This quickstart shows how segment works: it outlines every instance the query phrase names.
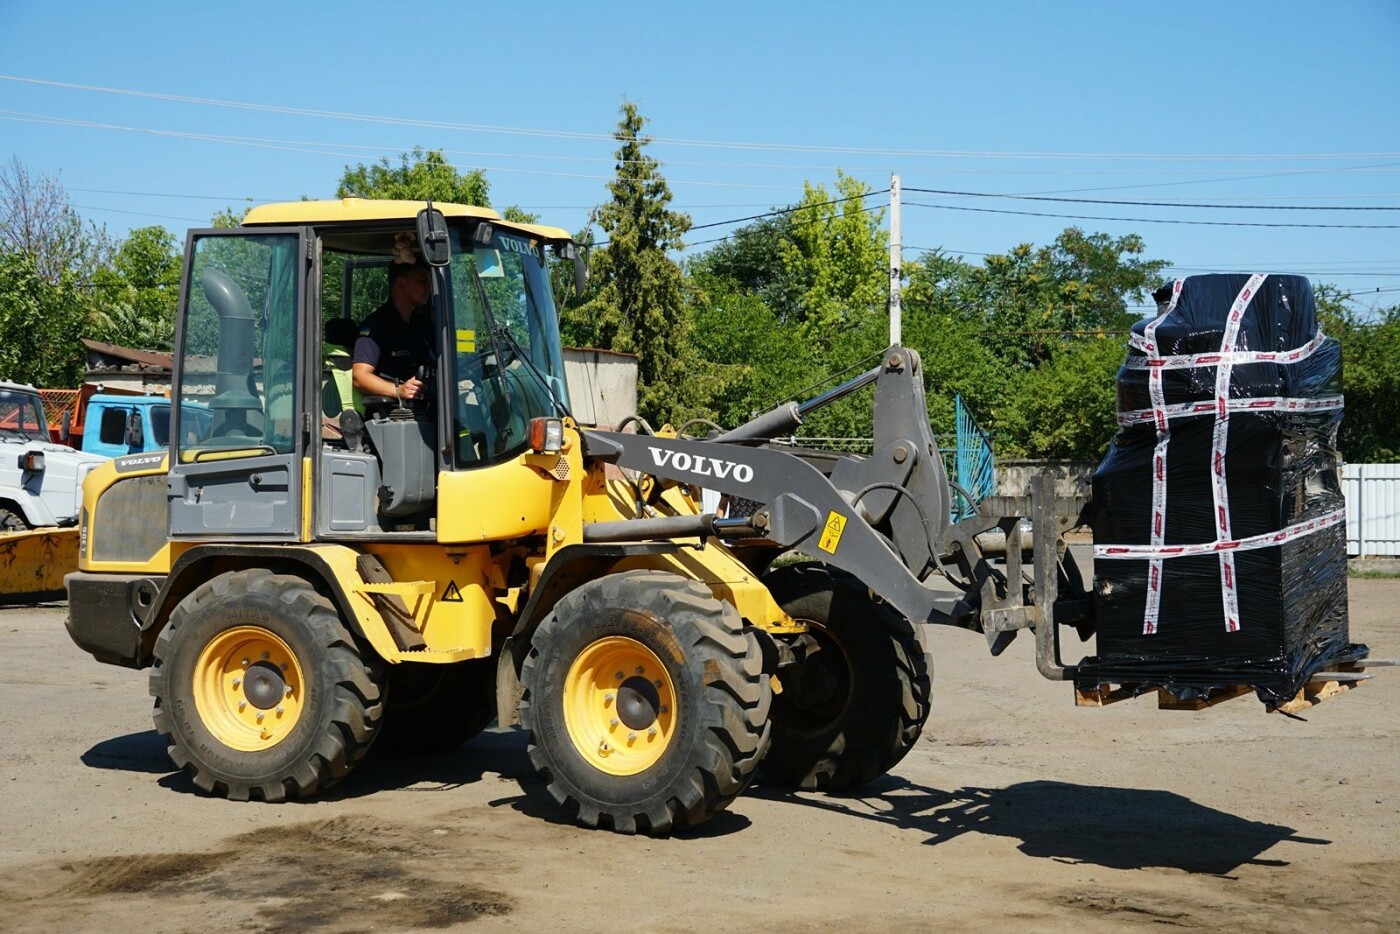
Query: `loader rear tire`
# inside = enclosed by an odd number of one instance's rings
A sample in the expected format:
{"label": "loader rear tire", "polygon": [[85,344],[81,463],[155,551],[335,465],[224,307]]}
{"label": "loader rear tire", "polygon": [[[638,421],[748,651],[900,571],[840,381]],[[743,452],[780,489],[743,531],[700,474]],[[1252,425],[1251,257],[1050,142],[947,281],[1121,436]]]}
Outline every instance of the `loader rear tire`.
{"label": "loader rear tire", "polygon": [[331,602],[303,579],[258,569],[224,573],[199,586],[178,604],[156,642],[154,667],[150,679],[156,729],[167,741],[171,760],[188,771],[199,789],[234,800],[280,801],[307,797],[344,777],[363,757],[377,735],[384,708],[382,663],[372,654],[363,653]]}
{"label": "loader rear tire", "polygon": [[769,743],[772,690],[757,639],[745,631],[736,610],[695,581],[661,571],[627,571],[592,581],[563,598],[535,631],[520,674],[525,693],[519,709],[522,724],[529,732],[528,757],[544,775],[550,795],[584,826],[658,835],[695,826],[726,807],[748,785]]}
{"label": "loader rear tire", "polygon": [[859,579],[816,563],[783,567],[764,579],[772,594],[790,616],[809,625],[807,634],[785,638],[797,657],[797,663],[780,667],[777,675],[782,689],[773,703],[773,743],[760,768],[766,780],[780,786],[808,790],[841,791],[858,787],[890,771],[918,740],[929,712],[932,666],[918,629],[887,604],[875,601]]}
{"label": "loader rear tire", "polygon": [[430,755],[448,752],[480,733],[496,716],[495,676],[496,659],[486,658],[445,665],[404,662],[390,667],[388,701],[378,743],[380,750],[413,755]]}

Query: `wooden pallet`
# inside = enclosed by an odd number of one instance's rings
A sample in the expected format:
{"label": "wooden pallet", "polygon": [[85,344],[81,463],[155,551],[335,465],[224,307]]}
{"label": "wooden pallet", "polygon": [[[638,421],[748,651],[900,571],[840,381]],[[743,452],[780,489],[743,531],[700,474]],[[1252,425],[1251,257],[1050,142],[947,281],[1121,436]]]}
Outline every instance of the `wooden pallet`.
{"label": "wooden pallet", "polygon": [[1367,661],[1358,663],[1350,663],[1336,666],[1334,670],[1316,673],[1299,691],[1294,698],[1275,707],[1270,708],[1270,712],[1280,712],[1286,714],[1296,714],[1319,704],[1324,700],[1344,693],[1363,684],[1372,676],[1363,671]]}
{"label": "wooden pallet", "polygon": [[1204,697],[1183,699],[1164,688],[1145,689],[1139,684],[1128,684],[1116,685],[1105,683],[1089,688],[1075,687],[1076,706],[1100,707],[1126,700],[1155,693],[1159,709],[1176,710],[1201,710],[1253,692],[1253,688],[1245,685],[1235,685],[1213,690]]}
{"label": "wooden pallet", "polygon": [[[1184,700],[1165,688],[1146,689],[1139,683],[1101,683],[1086,687],[1075,685],[1075,701],[1077,706],[1100,707],[1152,693],[1156,695],[1158,709],[1199,711],[1255,692],[1249,685],[1232,685],[1213,689],[1204,696]],[[1294,698],[1268,710],[1288,714],[1295,714],[1361,685],[1371,677],[1365,668],[1396,664],[1392,661],[1364,660],[1360,662],[1338,664],[1327,670],[1314,674]]]}

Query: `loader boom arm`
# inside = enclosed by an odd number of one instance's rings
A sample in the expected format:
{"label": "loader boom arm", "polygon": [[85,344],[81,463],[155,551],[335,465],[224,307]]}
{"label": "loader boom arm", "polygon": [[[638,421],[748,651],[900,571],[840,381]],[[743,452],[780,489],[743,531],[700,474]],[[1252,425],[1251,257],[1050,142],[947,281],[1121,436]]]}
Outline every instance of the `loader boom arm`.
{"label": "loader boom arm", "polygon": [[[949,494],[941,460],[929,429],[919,355],[908,348],[894,347],[885,352],[881,365],[803,406],[789,402],[711,441],[592,431],[584,433],[585,456],[644,474],[715,490],[762,504],[747,529],[730,522],[730,534],[759,534],[785,549],[802,551],[853,574],[910,620],[979,627],[975,618],[955,617],[936,608],[935,602],[948,596],[924,584],[940,555],[949,515]],[[830,478],[798,456],[770,447],[756,446],[799,425],[803,414],[872,382],[876,384],[874,455],[840,460]],[[585,527],[585,540],[622,540],[632,524],[637,538],[674,536],[677,524],[650,518]],[[694,516],[691,534],[702,535],[720,531]]]}

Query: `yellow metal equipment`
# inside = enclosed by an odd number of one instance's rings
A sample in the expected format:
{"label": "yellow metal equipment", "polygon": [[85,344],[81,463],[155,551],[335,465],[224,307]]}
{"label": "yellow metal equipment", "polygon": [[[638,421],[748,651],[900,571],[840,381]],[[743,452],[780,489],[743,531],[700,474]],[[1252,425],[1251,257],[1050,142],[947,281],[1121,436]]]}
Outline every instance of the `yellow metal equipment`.
{"label": "yellow metal equipment", "polygon": [[[927,615],[918,579],[899,566],[895,610],[849,574],[891,563],[890,539],[911,554],[929,553],[928,532],[914,545],[851,518],[856,509],[818,469],[790,455],[749,445],[681,438],[668,429],[631,434],[586,429],[571,417],[551,288],[571,263],[581,288],[581,259],[565,230],[510,222],[481,207],[351,199],[256,207],[240,229],[191,231],[185,261],[167,452],[118,458],[94,471],[83,488],[80,569],[67,577],[70,635],[100,661],[150,670],[157,728],[201,789],[238,800],[308,797],[342,777],[375,742],[424,751],[455,746],[492,722],[523,724],[551,795],[586,825],[653,834],[696,824],[727,805],[762,766],[773,781],[804,787],[849,788],[885,772],[913,745],[928,711],[929,665],[909,612]],[[427,317],[434,335],[421,405],[373,395],[349,402],[341,369],[357,323],[383,307]],[[424,260],[432,270],[432,301],[417,311],[394,305],[388,277],[390,263]],[[884,485],[909,485],[916,461],[939,482],[942,469],[924,423]],[[702,485],[769,504],[753,517],[725,518],[701,512]],[[794,547],[829,557],[829,567],[769,571],[773,558]],[[860,508],[878,524],[911,517],[878,492]],[[900,350],[883,369],[893,381],[914,379],[918,356]],[[946,518],[946,495],[918,514]]]}

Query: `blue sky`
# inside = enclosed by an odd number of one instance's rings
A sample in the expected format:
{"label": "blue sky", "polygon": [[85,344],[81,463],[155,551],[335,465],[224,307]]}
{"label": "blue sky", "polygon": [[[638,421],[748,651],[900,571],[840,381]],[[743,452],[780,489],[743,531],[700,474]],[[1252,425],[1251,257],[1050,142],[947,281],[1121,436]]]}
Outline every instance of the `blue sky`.
{"label": "blue sky", "polygon": [[[1184,273],[1217,269],[1296,272],[1372,294],[1364,304],[1400,301],[1400,230],[1148,224],[1147,219],[1286,224],[1400,224],[1400,3],[1390,0],[1253,3],[772,3],[606,4],[354,3],[131,4],[0,2],[0,157],[59,177],[83,215],[117,232],[155,222],[182,233],[225,205],[331,195],[343,166],[419,146],[444,149],[455,165],[487,168],[495,205],[518,204],[569,230],[581,227],[612,171],[610,132],[623,96],[639,103],[680,207],[701,225],[793,203],[806,180],[830,185],[838,166],[879,189],[898,171],[910,203],[1136,220],[1086,220],[906,206],[903,239],[908,246],[980,254],[1051,240],[1065,226],[1145,236],[1150,257],[1169,259]],[[1391,208],[1385,211],[1210,209],[1023,201],[916,194],[910,188],[1144,201]],[[384,118],[383,122],[116,94],[116,90]],[[723,228],[696,232],[693,241],[721,236]]]}

